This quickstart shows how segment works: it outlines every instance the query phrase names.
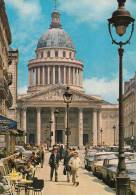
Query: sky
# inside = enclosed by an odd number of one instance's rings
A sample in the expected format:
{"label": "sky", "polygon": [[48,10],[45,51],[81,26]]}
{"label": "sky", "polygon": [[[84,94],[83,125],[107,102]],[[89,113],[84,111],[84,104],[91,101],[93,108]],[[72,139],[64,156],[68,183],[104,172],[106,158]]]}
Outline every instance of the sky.
{"label": "sky", "polygon": [[[112,44],[108,31],[108,24],[107,19],[111,17],[112,13],[117,7],[117,1],[115,0],[58,0],[57,7],[61,14],[61,22],[64,29],[71,37],[77,52],[77,58],[83,62],[84,66],[84,89],[87,94],[94,95],[100,95],[105,100],[116,104],[118,97],[118,57],[117,46]],[[22,93],[26,92],[28,84],[28,60],[35,58],[35,51],[38,40],[44,33],[46,33],[49,27],[51,19],[51,14],[54,9],[54,0],[5,0],[6,8],[12,34],[12,48],[19,48],[18,80],[18,93]],[[123,70],[125,82],[134,76],[136,69],[136,31],[135,29],[130,45],[126,46],[125,47]],[[136,0],[127,0],[126,7],[131,13],[134,18],[136,18]]]}

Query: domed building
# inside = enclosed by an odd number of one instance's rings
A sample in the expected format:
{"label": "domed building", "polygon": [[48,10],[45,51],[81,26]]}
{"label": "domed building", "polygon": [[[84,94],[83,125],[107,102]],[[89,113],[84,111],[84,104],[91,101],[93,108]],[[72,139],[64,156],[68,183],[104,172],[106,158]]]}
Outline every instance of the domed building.
{"label": "domed building", "polygon": [[[87,144],[93,145],[108,144],[113,144],[114,140],[113,130],[113,126],[118,124],[118,106],[104,101],[100,97],[85,95],[83,87],[83,66],[82,62],[76,59],[76,50],[70,36],[63,30],[60,19],[60,13],[55,9],[52,14],[52,21],[49,29],[38,41],[36,52],[36,58],[29,61],[28,67],[29,71],[29,84],[27,94],[18,97],[18,107],[17,111],[18,115],[18,124],[19,128],[23,129],[27,132],[26,141],[27,143],[42,144],[50,144],[61,143],[66,144],[67,113],[66,106],[63,97],[67,87],[69,87],[70,91],[73,95],[72,103],[71,101],[69,111],[70,145],[77,145],[81,147]],[[55,111],[56,107],[59,111],[57,114]]]}

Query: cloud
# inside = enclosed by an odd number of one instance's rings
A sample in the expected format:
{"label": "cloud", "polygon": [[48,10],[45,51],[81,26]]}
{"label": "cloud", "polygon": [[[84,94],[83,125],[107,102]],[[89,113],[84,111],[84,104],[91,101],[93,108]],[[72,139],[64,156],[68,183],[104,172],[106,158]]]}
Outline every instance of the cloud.
{"label": "cloud", "polygon": [[87,21],[88,22],[96,22],[94,21],[102,22],[104,18],[106,18],[110,17],[110,15],[109,13],[115,8],[116,4],[115,5],[115,0],[94,0],[96,1],[90,0],[78,0],[78,2],[77,4],[77,0],[73,0],[65,1],[61,0],[63,1],[60,1],[60,8],[65,11],[69,14],[73,15],[74,16],[79,20],[77,21],[83,22]]}
{"label": "cloud", "polygon": [[23,87],[19,87],[18,90],[18,94],[21,95],[22,94],[26,94],[27,92],[27,86],[21,86]]}
{"label": "cloud", "polygon": [[[111,17],[113,11],[117,9],[118,5],[117,6],[117,1],[113,0],[78,0],[78,3],[77,0],[60,0],[60,9],[64,11],[69,14],[74,16],[78,22],[88,22],[92,25],[97,25],[95,22],[101,23],[106,21],[109,17]],[[127,8],[133,8],[134,6],[135,0],[130,0],[126,5]]]}
{"label": "cloud", "polygon": [[35,1],[31,0],[6,0],[6,3],[15,9],[19,15],[22,19],[28,19],[32,21],[38,19],[38,18],[41,14],[41,8],[39,0],[33,0]]}
{"label": "cloud", "polygon": [[97,78],[95,77],[91,79],[85,79],[84,81],[84,85],[85,91],[87,94],[96,95],[100,95],[104,100],[109,101],[112,103],[117,103],[118,93],[118,79],[116,78],[109,80],[108,80],[105,78]]}

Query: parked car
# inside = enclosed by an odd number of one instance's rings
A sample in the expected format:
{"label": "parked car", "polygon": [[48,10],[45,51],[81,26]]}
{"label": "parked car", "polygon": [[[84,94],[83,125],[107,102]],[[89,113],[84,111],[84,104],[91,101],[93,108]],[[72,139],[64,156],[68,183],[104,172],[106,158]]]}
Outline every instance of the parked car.
{"label": "parked car", "polygon": [[116,156],[116,154],[112,152],[98,152],[100,153],[96,153],[94,156],[94,160],[91,167],[92,171],[94,175],[101,179],[102,177],[102,171],[103,163],[104,159],[111,158],[115,158]]}
{"label": "parked car", "polygon": [[[116,159],[114,160],[108,160],[107,166],[103,166],[102,169],[102,178],[105,183],[111,187],[113,187],[114,188],[116,184],[117,169],[118,165],[118,160]],[[127,173],[130,178],[130,181],[132,181],[136,180],[136,160],[134,160],[126,159],[126,165]]]}
{"label": "parked car", "polygon": [[33,151],[27,150],[22,146],[16,146],[15,149],[16,152],[21,152],[23,156],[27,157],[28,158],[31,156],[32,152]]}
{"label": "parked car", "polygon": [[88,169],[86,170],[91,171],[91,167],[94,160],[94,155],[97,153],[95,152],[89,151],[87,155],[84,157],[84,161],[85,169]]}

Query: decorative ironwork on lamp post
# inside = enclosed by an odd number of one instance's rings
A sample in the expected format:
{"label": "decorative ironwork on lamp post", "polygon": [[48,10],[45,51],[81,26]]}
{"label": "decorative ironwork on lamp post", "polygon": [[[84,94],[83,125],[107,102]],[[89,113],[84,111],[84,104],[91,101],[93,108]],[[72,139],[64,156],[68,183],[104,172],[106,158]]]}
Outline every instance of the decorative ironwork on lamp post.
{"label": "decorative ironwork on lamp post", "polygon": [[71,133],[70,131],[69,124],[69,104],[72,102],[73,94],[69,92],[69,87],[67,87],[65,93],[63,95],[64,102],[66,103],[67,107],[67,125],[66,129],[67,143],[67,149],[69,146],[69,137]]}
{"label": "decorative ironwork on lamp post", "polygon": [[116,126],[114,124],[113,128],[114,134],[114,147],[116,144]]}
{"label": "decorative ironwork on lamp post", "polygon": [[[109,24],[109,31],[112,41],[112,43],[118,45],[119,47],[118,51],[119,57],[119,157],[118,168],[116,188],[116,194],[119,195],[128,195],[129,193],[129,179],[126,172],[125,158],[124,151],[124,131],[123,112],[123,70],[122,72],[123,64],[123,57],[124,51],[123,46],[130,43],[131,38],[133,34],[134,28],[134,18],[132,18],[130,12],[125,9],[125,4],[126,0],[117,0],[118,2],[118,8],[117,10],[113,12],[112,16],[109,20],[108,18]],[[112,31],[112,27],[115,27],[117,35],[121,37],[125,37],[123,35],[127,34],[126,33],[127,28],[130,24],[131,26],[130,34],[127,40],[123,41],[116,41],[114,38]]]}

